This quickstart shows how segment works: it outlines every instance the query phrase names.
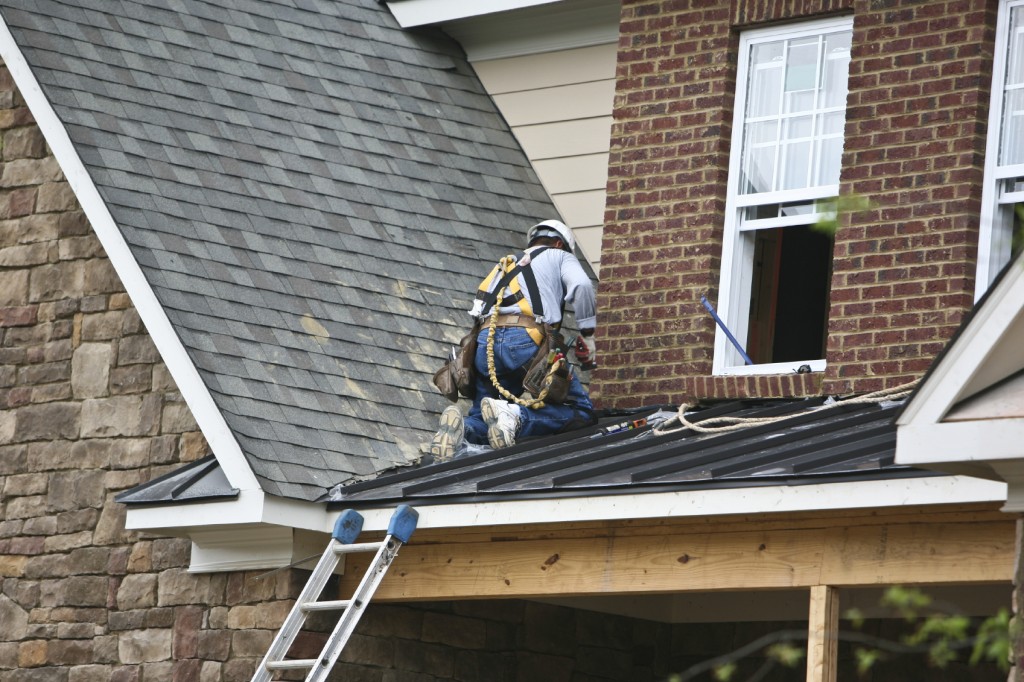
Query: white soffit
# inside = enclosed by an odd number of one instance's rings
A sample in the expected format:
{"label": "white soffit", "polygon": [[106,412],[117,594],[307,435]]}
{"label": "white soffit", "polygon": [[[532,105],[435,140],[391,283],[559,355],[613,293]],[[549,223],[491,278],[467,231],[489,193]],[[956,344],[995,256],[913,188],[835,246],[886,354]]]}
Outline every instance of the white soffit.
{"label": "white soffit", "polygon": [[386,4],[402,28],[434,24],[477,16],[525,8],[533,6],[554,3],[560,0],[391,0]]}
{"label": "white soffit", "polygon": [[244,490],[262,492],[234,436],[182,344],[115,222],[72,143],[63,124],[42,91],[24,56],[16,43],[5,21],[0,20],[0,55],[46,140],[120,279],[136,308],[161,356],[232,486]]}
{"label": "white soffit", "polygon": [[[464,16],[439,17],[427,23],[439,24],[443,30],[460,43],[471,62],[503,58],[618,42],[621,0],[561,0],[557,2],[515,2],[501,3],[515,6],[487,12],[476,11],[478,2],[455,1],[463,10]],[[406,5],[413,5],[431,0],[402,0],[389,3],[390,8],[397,18]],[[479,3],[480,8],[489,7],[492,3]]]}

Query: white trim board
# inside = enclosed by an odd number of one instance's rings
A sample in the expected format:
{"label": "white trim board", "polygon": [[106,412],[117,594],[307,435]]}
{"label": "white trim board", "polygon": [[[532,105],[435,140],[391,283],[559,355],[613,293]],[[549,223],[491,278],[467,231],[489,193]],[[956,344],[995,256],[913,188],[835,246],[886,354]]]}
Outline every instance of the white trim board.
{"label": "white trim board", "polygon": [[73,191],[145,325],[161,356],[232,486],[244,490],[259,490],[259,484],[237,442],[171,324],[98,191],[57,114],[46,97],[5,21],[0,18],[0,53]]}
{"label": "white trim board", "polygon": [[[407,500],[419,513],[418,529],[467,529],[496,526],[721,516],[1002,502],[1007,499],[1006,483],[967,476],[933,476],[885,480],[701,490],[497,502],[418,505],[416,500]],[[188,538],[194,542],[190,571],[207,572],[276,568],[314,553],[327,540],[341,511],[328,510],[326,505],[249,494],[238,501],[182,504],[171,507],[129,508],[126,528]],[[398,502],[382,506],[358,509],[364,518],[364,532],[385,532]]]}
{"label": "white trim board", "polygon": [[[974,312],[973,316],[938,361],[916,393],[904,408],[896,422],[899,428],[898,439],[903,438],[904,427],[911,424],[919,426],[938,424],[957,403],[999,382],[1024,368],[1024,355],[1021,350],[1024,339],[1024,253],[1009,265],[1009,269]],[[896,462],[910,463],[901,452],[898,446]],[[924,461],[925,452],[913,461]]]}
{"label": "white trim board", "polygon": [[[415,500],[406,501],[419,511],[419,528],[469,528],[481,526],[564,523],[637,519],[679,518],[728,515],[894,507],[913,505],[935,505],[986,502],[1001,502],[1006,499],[1005,483],[958,476],[935,476],[930,477],[789,486],[773,486],[534,500],[482,503],[427,505],[417,506]],[[386,531],[394,506],[378,508],[358,509],[364,518],[364,531]],[[332,512],[328,528],[341,512]]]}

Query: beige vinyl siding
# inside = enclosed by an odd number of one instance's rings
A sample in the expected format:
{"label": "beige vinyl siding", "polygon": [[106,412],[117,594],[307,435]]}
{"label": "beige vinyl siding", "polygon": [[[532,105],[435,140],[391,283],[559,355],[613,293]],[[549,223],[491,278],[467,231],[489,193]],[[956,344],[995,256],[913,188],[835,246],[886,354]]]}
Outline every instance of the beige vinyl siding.
{"label": "beige vinyl siding", "polygon": [[584,47],[472,62],[479,76],[511,127],[564,220],[574,231],[581,249],[595,269],[599,270],[614,90],[616,44],[610,43]]}

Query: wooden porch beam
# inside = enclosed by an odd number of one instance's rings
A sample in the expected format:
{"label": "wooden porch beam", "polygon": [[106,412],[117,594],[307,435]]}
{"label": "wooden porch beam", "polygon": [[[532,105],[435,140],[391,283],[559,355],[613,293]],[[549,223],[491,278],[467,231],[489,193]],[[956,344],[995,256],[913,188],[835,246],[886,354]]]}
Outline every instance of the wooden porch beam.
{"label": "wooden porch beam", "polygon": [[[752,590],[830,585],[839,587],[876,585],[1008,582],[1012,579],[1014,548],[1014,521],[1008,516],[1005,521],[976,521],[965,523],[897,523],[868,526],[803,528],[723,532],[687,532],[646,535],[623,529],[598,537],[547,537],[468,542],[412,542],[404,547],[378,591],[377,600],[420,600],[474,598],[511,598],[727,590]],[[342,582],[341,595],[351,592],[372,556],[351,555]]]}

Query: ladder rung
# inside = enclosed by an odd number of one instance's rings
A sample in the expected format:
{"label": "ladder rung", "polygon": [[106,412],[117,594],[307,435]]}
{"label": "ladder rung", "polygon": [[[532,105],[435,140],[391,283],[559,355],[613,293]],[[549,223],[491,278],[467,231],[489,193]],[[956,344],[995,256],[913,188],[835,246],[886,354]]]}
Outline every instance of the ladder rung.
{"label": "ladder rung", "polygon": [[308,669],[314,666],[317,659],[287,659],[280,661],[268,661],[265,665],[266,669],[271,670],[302,669]]}
{"label": "ladder rung", "polygon": [[336,554],[342,554],[364,552],[375,552],[382,546],[383,542],[370,542],[368,543],[357,543],[347,544],[335,543],[333,549]]}
{"label": "ladder rung", "polygon": [[351,604],[351,600],[324,600],[322,601],[306,602],[301,605],[301,609],[306,612],[315,611],[319,611],[340,610],[348,608]]}

